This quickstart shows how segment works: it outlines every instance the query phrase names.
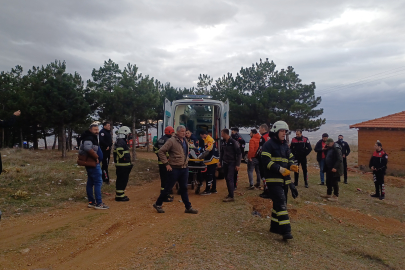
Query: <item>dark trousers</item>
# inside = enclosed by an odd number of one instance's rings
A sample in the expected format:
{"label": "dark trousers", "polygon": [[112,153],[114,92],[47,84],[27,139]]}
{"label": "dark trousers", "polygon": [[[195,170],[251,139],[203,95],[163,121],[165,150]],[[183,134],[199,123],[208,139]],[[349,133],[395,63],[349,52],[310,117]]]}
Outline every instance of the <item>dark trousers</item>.
{"label": "dark trousers", "polygon": [[164,189],[165,189],[167,177],[167,173],[168,173],[165,165],[163,164],[159,164],[159,171],[161,183],[161,191],[162,193]]}
{"label": "dark trousers", "polygon": [[125,190],[127,186],[129,178],[129,175],[133,167],[133,165],[129,165],[131,166],[116,166],[116,173],[117,177],[116,182],[116,197],[122,198],[120,197],[125,197]]}
{"label": "dark trousers", "polygon": [[110,159],[111,151],[112,150],[102,150],[103,154],[102,167],[101,166],[102,172],[102,176],[103,182],[109,182],[110,177],[109,179],[108,167]]}
{"label": "dark trousers", "polygon": [[344,182],[347,182],[347,158],[345,158],[347,157],[343,158],[343,162],[344,176]]}
{"label": "dark trousers", "polygon": [[377,196],[385,196],[385,192],[384,177],[384,173],[379,173],[373,172],[373,178],[375,186]]}
{"label": "dark trousers", "polygon": [[234,188],[237,188],[238,176],[238,171],[235,171],[234,174]]}
{"label": "dark trousers", "polygon": [[[296,160],[298,161],[298,166],[301,165],[303,173],[305,185],[306,184],[308,183],[308,178],[307,163],[307,159],[305,158],[304,158]],[[299,178],[299,173],[294,173],[294,183],[297,187]]]}
{"label": "dark trousers", "polygon": [[327,195],[332,195],[332,191],[333,189],[333,193],[337,198],[339,195],[339,186],[340,176],[335,176],[335,173],[329,171],[327,172],[326,173],[326,181],[327,191]]}
{"label": "dark trousers", "polygon": [[283,235],[291,232],[291,227],[289,217],[287,210],[286,191],[284,186],[278,185],[270,185],[267,183],[268,190],[270,197],[273,202],[273,208],[272,212],[270,229],[272,233],[273,232]]}
{"label": "dark trousers", "polygon": [[212,165],[207,165],[207,170],[204,174],[203,172],[203,177],[205,178],[206,182],[206,191],[212,190],[216,190],[216,180],[215,173],[217,165],[218,164],[210,164]]}
{"label": "dark trousers", "polygon": [[177,181],[179,184],[179,191],[183,202],[186,208],[187,209],[191,208],[191,204],[189,201],[187,186],[188,182],[189,170],[188,168],[173,168],[172,171],[168,171],[167,174],[166,184],[163,191],[160,194],[156,202],[156,205],[160,206],[162,205],[164,200],[168,197],[170,189],[171,190]]}
{"label": "dark trousers", "polygon": [[228,195],[230,198],[234,198],[234,191],[235,187],[234,184],[235,168],[235,164],[234,162],[230,163],[225,163],[224,161],[223,166],[223,168],[226,181],[228,190]]}

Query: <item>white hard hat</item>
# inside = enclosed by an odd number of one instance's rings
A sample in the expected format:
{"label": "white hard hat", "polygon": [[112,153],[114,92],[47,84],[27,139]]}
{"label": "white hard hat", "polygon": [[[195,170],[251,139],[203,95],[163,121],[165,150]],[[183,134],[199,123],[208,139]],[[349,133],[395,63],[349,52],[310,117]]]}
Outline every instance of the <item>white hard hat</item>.
{"label": "white hard hat", "polygon": [[275,133],[278,132],[278,131],[283,129],[287,131],[288,133],[289,128],[287,123],[283,121],[278,121],[274,123],[271,129],[271,132]]}
{"label": "white hard hat", "polygon": [[126,126],[123,126],[119,128],[117,134],[122,134],[127,135],[131,133],[130,128]]}

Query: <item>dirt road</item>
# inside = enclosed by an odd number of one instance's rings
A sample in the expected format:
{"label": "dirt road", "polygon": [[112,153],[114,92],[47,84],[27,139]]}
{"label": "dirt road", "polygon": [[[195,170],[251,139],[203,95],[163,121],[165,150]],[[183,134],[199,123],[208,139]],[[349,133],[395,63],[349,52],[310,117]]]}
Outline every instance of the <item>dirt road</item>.
{"label": "dirt road", "polygon": [[[87,204],[66,203],[64,208],[36,215],[29,215],[14,219],[5,220],[0,223],[0,246],[2,251],[0,255],[0,269],[116,269],[129,264],[129,260],[146,260],[145,256],[136,256],[139,252],[150,246],[154,247],[153,254],[158,255],[165,252],[167,245],[164,239],[165,235],[171,233],[172,229],[178,227],[184,219],[194,219],[199,216],[184,213],[184,206],[179,195],[175,195],[175,202],[164,204],[165,214],[158,214],[152,206],[156,199],[160,189],[160,182],[157,178],[156,181],[140,186],[129,186],[126,192],[131,201],[127,202],[115,202],[113,194],[104,198],[104,202],[110,206],[110,210],[98,210],[87,208]],[[189,193],[190,200],[193,206],[201,212],[213,201],[220,201],[226,193],[225,181],[221,179],[218,183],[219,193],[208,196],[200,196],[191,191]],[[143,153],[139,156],[145,158],[149,157],[153,158],[153,154]]]}

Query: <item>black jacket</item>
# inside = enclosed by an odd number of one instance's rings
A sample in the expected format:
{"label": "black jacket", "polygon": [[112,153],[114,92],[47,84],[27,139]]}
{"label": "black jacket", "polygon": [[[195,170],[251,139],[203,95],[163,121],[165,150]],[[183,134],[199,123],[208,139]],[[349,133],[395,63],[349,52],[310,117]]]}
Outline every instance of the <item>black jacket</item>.
{"label": "black jacket", "polygon": [[112,143],[112,139],[110,131],[103,128],[99,133],[100,148],[104,151],[107,149],[108,146],[111,150]]}
{"label": "black jacket", "polygon": [[[322,147],[323,149],[322,144],[323,140],[321,140],[323,139],[319,140],[315,146],[314,151],[317,152],[317,161],[319,162],[322,158],[322,151],[323,153]],[[326,156],[326,153],[325,154]]]}
{"label": "black jacket", "polygon": [[241,160],[241,156],[240,147],[238,142],[231,138],[230,137],[228,141],[224,140],[221,140],[220,157],[219,161],[221,165],[223,162],[228,163],[235,163],[235,166],[240,166]]}
{"label": "black jacket", "polygon": [[116,166],[131,166],[131,158],[129,148],[124,138],[119,138],[115,141],[117,142],[114,145],[114,150],[113,154],[114,158],[114,162]]}
{"label": "black jacket", "polygon": [[343,141],[338,141],[340,140],[336,141],[336,143],[340,145],[342,149],[342,155],[345,155],[346,158],[350,153],[350,148],[347,142],[342,140]]}
{"label": "black jacket", "polygon": [[235,133],[237,134],[232,134],[231,137],[236,141],[239,143],[241,154],[244,155],[245,144],[246,144],[245,140],[241,137],[239,133]]}
{"label": "black jacket", "polygon": [[291,178],[289,175],[284,177],[279,171],[281,167],[285,168],[289,170],[290,166],[294,164],[294,156],[291,151],[286,141],[281,141],[276,137],[274,136],[264,144],[261,155],[261,162],[262,170],[264,173],[263,177],[265,178],[266,182],[272,185],[287,185],[291,183]]}
{"label": "black jacket", "polygon": [[292,139],[290,149],[291,149],[291,153],[295,156],[296,159],[305,159],[308,154],[312,151],[312,147],[308,138],[303,136],[299,137],[300,138],[295,137]]}
{"label": "black jacket", "polygon": [[[158,164],[163,164],[160,159],[158,154],[159,150],[171,137],[171,136],[165,134],[159,140],[158,139],[154,145],[153,150],[154,148],[154,153],[157,155],[158,159]],[[168,153],[166,153],[166,156],[169,157]]]}
{"label": "black jacket", "polygon": [[82,142],[87,141],[91,141],[93,145],[94,145],[98,146],[99,144],[97,137],[98,136],[92,133],[88,130],[86,130],[81,136],[81,140]]}
{"label": "black jacket", "polygon": [[343,173],[343,160],[342,155],[341,148],[339,144],[336,143],[326,151],[326,156],[325,161],[324,172],[331,172],[332,168],[336,169],[336,172],[332,172],[334,177],[339,177],[344,174]]}
{"label": "black jacket", "polygon": [[369,168],[373,167],[377,170],[372,172],[374,173],[381,173],[385,174],[387,168],[388,156],[383,149],[380,152],[376,151],[373,154],[373,155],[370,160],[369,164]]}

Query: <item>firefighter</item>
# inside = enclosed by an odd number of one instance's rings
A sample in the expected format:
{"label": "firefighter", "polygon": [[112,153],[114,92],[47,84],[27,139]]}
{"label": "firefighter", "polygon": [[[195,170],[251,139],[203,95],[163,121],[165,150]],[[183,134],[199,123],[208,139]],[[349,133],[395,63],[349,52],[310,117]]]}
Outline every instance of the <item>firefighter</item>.
{"label": "firefighter", "polygon": [[[291,147],[290,145],[291,153],[293,154],[297,161],[297,165],[299,166],[301,164],[303,172],[304,180],[305,184],[305,188],[308,188],[308,183],[307,162],[307,157],[310,153],[312,151],[312,147],[308,138],[304,136],[302,136],[302,130],[298,129],[296,131],[296,137],[293,138],[291,142]],[[299,171],[298,173],[294,173],[294,186],[298,186],[299,175]]]}
{"label": "firefighter", "polygon": [[219,162],[219,156],[217,148],[214,139],[204,130],[200,131],[200,135],[204,142],[204,152],[198,156],[198,159],[204,159],[204,162],[207,167],[207,171],[203,173],[203,176],[206,180],[206,186],[205,191],[200,195],[210,195],[213,193],[217,193],[216,186],[216,181],[215,174],[218,162]]}
{"label": "firefighter", "polygon": [[114,162],[116,167],[116,173],[117,177],[116,182],[116,192],[115,201],[129,201],[129,198],[125,194],[125,189],[127,185],[129,179],[129,175],[133,167],[131,163],[131,158],[129,148],[125,139],[125,138],[130,132],[129,127],[124,126],[118,129],[117,135],[117,139],[114,145],[114,150],[113,154],[114,158]]}
{"label": "firefighter", "polygon": [[110,180],[109,176],[108,169],[111,153],[112,141],[111,131],[111,126],[109,122],[104,122],[103,124],[103,128],[99,133],[99,144],[101,149],[103,153],[102,168],[102,178],[104,183],[109,184]]}
{"label": "firefighter", "polygon": [[382,145],[380,141],[377,141],[374,147],[375,151],[372,156],[369,163],[369,167],[373,172],[373,178],[376,192],[370,197],[375,197],[381,199],[379,200],[383,200],[385,199],[385,195],[384,176],[386,172],[387,167],[388,157],[387,153],[382,149]]}
{"label": "firefighter", "polygon": [[298,195],[297,190],[292,182],[291,183],[290,170],[298,173],[298,166],[294,164],[294,156],[291,152],[288,146],[288,143],[285,138],[289,128],[286,122],[282,121],[278,121],[273,124],[272,131],[273,133],[271,139],[266,142],[263,146],[261,156],[264,175],[269,195],[273,202],[273,206],[270,229],[270,232],[282,235],[284,240],[292,239],[291,228],[290,222],[287,210],[287,195],[285,191],[290,187],[294,200]]}
{"label": "firefighter", "polygon": [[[166,184],[167,178],[167,170],[165,165],[163,164],[158,155],[159,150],[172,136],[175,132],[173,127],[169,126],[167,126],[164,131],[165,135],[164,135],[158,140],[156,142],[154,146],[154,153],[157,155],[158,159],[159,171],[161,182],[161,193],[163,193]],[[171,202],[173,201],[173,197],[169,194],[167,198],[163,201],[166,202]],[[167,158],[168,157],[168,153],[166,153]]]}
{"label": "firefighter", "polygon": [[343,164],[344,170],[344,184],[348,184],[347,179],[347,158],[350,153],[350,148],[349,144],[345,141],[342,139],[344,138],[343,135],[339,135],[338,137],[338,141],[335,142],[340,145],[342,149]]}

